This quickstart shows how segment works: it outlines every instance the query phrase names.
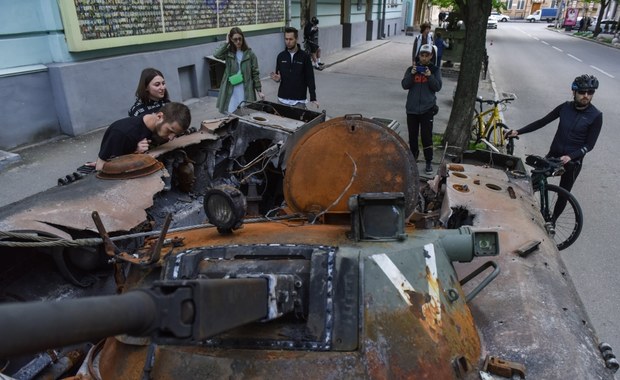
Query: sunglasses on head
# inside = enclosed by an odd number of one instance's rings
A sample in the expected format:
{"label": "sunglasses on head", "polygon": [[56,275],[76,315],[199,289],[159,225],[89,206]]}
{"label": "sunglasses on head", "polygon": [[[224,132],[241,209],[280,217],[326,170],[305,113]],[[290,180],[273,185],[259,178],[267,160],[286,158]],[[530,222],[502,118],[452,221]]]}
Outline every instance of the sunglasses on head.
{"label": "sunglasses on head", "polygon": [[576,92],[581,95],[587,95],[585,94],[592,95],[595,93],[595,92],[595,90],[580,90]]}

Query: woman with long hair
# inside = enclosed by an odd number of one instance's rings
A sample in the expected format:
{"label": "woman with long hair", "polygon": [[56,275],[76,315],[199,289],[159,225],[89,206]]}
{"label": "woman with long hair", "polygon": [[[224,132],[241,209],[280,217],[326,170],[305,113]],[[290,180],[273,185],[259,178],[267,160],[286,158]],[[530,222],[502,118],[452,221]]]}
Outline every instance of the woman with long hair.
{"label": "woman with long hair", "polygon": [[130,116],[140,116],[146,113],[156,113],[164,105],[170,102],[169,95],[166,87],[166,83],[163,74],[159,70],[152,68],[145,68],[142,72],[140,78],[135,94],[136,100],[133,106],[129,109],[128,114]]}
{"label": "woman with long hair", "polygon": [[234,26],[227,35],[227,42],[218,47],[213,54],[215,58],[225,61],[225,70],[221,81],[217,103],[218,110],[222,113],[231,113],[244,101],[256,101],[257,96],[264,100],[259,72],[258,61],[256,56],[246,43],[244,35],[240,28]]}

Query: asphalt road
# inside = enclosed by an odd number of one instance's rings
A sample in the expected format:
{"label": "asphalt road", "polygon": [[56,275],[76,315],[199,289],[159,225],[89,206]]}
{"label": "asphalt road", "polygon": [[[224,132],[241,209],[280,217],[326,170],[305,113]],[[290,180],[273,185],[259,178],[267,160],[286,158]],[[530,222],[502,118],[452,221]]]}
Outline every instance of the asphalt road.
{"label": "asphalt road", "polygon": [[[616,197],[620,180],[616,157],[620,140],[616,127],[620,122],[620,111],[617,103],[620,98],[620,50],[549,30],[546,23],[515,23],[500,23],[498,30],[489,30],[487,34],[487,46],[496,87],[499,92],[514,93],[518,98],[504,113],[507,125],[512,128],[519,128],[543,116],[564,101],[572,99],[570,85],[576,76],[586,73],[596,75],[600,82],[600,86],[593,99],[593,103],[604,113],[603,129],[594,150],[585,157],[583,169],[572,192],[579,201],[584,213],[585,224],[578,242],[561,253],[600,340],[611,344],[616,352],[620,352],[620,297],[617,291],[620,287],[620,257],[618,250],[617,216],[620,212],[620,203]],[[556,129],[557,121],[540,130],[523,136],[517,142],[516,154],[546,154]]]}

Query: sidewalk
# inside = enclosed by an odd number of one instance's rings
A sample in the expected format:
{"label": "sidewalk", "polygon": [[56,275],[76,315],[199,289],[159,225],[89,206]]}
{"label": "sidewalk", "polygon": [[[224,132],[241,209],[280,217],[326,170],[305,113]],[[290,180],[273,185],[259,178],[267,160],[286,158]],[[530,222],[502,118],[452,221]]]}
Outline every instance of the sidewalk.
{"label": "sidewalk", "polygon": [[[399,133],[407,142],[405,105],[406,95],[400,84],[405,69],[409,65],[413,37],[402,34],[389,39],[370,41],[324,57],[325,70],[315,72],[320,109],[326,111],[328,117],[336,117],[348,114],[361,114],[366,117],[374,117],[392,119],[400,123]],[[85,162],[95,160],[105,128],[75,137],[62,136],[42,143],[8,152],[12,157],[3,164],[0,156],[0,182],[2,186],[0,197],[0,206],[15,202],[26,197],[56,186],[58,178],[70,173]],[[458,76],[453,73],[443,77],[443,88],[437,94],[440,111],[435,118],[434,133],[443,133],[447,126]],[[216,97],[205,97],[186,101],[192,113],[192,126],[198,126],[202,120],[222,117],[215,107]],[[263,90],[267,100],[277,101],[278,84],[267,78],[262,78]],[[493,84],[490,76],[479,84],[479,95],[494,98]],[[435,161],[439,162],[440,157],[435,157]]]}

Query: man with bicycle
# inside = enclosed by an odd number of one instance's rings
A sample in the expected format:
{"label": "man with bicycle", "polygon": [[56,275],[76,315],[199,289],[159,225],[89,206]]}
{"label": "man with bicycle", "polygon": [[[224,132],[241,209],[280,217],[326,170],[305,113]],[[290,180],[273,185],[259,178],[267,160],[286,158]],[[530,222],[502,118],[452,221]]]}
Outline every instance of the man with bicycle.
{"label": "man with bicycle", "polygon": [[[591,103],[594,94],[599,85],[597,78],[591,75],[584,74],[575,78],[571,86],[573,94],[573,101],[568,101],[558,106],[544,117],[518,130],[513,130],[506,132],[506,137],[513,137],[540,129],[559,117],[558,128],[546,157],[560,158],[564,165],[565,171],[561,177],[560,186],[568,191],[572,189],[574,183],[580,172],[584,155],[594,148],[602,127],[603,118],[602,113]],[[563,210],[554,210],[554,215],[557,216]]]}

